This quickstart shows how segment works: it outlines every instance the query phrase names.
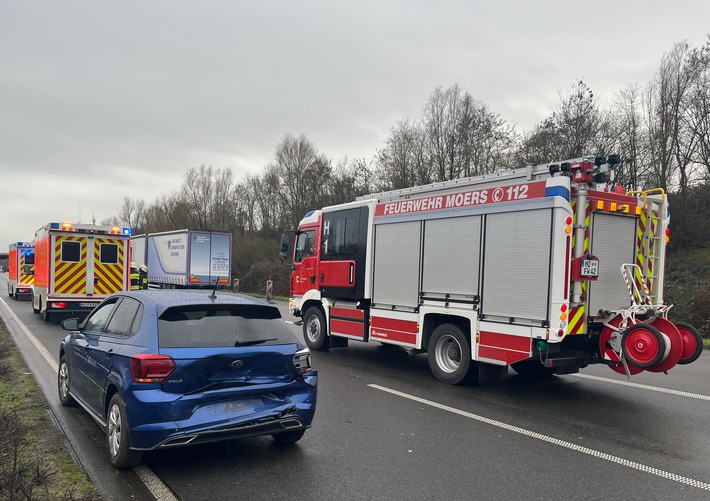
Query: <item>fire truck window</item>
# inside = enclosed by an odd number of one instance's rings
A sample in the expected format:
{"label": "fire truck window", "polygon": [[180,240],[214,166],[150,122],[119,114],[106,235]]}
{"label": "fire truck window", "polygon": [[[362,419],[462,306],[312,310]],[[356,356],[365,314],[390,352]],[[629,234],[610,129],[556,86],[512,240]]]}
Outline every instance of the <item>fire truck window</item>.
{"label": "fire truck window", "polygon": [[358,219],[354,217],[346,218],[345,222],[344,239],[342,253],[346,259],[354,259],[357,257],[358,249]]}
{"label": "fire truck window", "polygon": [[25,264],[35,264],[35,257],[33,253],[29,254],[25,254]]}
{"label": "fire truck window", "polygon": [[100,262],[107,264],[114,264],[118,263],[118,245],[114,244],[100,244]]}
{"label": "fire truck window", "polygon": [[359,209],[350,209],[333,213],[332,219],[328,218],[324,221],[322,259],[327,260],[357,260],[359,251],[359,223],[361,215]]}
{"label": "fire truck window", "polygon": [[61,245],[61,260],[65,262],[80,262],[81,258],[81,242],[65,241]]}
{"label": "fire truck window", "polygon": [[301,262],[304,258],[314,256],[314,249],[315,231],[307,231],[299,235],[296,244],[296,249],[295,262]]}
{"label": "fire truck window", "polygon": [[332,247],[330,252],[333,259],[338,259],[342,260],[351,259],[356,259],[358,250],[358,218],[354,217],[342,217],[335,219],[333,232],[331,236]]}

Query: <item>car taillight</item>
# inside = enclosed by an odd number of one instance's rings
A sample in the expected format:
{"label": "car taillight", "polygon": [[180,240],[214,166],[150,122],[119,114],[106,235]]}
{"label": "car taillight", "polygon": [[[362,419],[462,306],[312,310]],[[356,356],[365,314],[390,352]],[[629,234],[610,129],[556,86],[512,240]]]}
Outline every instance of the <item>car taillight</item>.
{"label": "car taillight", "polygon": [[298,351],[294,354],[293,361],[294,366],[298,374],[303,374],[307,373],[311,371],[311,362],[310,358],[311,354],[309,348],[305,348]]}
{"label": "car taillight", "polygon": [[131,370],[135,383],[163,383],[175,369],[175,362],[170,356],[154,354],[141,354],[131,357]]}

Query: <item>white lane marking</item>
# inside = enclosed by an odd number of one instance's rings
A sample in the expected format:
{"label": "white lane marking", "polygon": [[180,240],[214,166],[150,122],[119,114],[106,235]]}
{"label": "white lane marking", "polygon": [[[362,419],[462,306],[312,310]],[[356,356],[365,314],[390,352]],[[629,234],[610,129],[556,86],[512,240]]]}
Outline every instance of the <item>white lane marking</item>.
{"label": "white lane marking", "polygon": [[136,473],[146,486],[151,493],[156,499],[156,501],[179,501],[179,498],[175,496],[171,490],[153,473],[151,469],[143,464],[140,464],[133,468]]}
{"label": "white lane marking", "polygon": [[[154,474],[150,468],[142,464],[133,468],[138,476],[157,501],[178,501],[178,498],[174,496],[171,490],[162,481],[158,476]],[[58,372],[58,364],[50,353],[46,348],[32,333],[1,297],[0,302],[2,305],[2,309],[7,317],[14,321],[30,341],[53,370],[54,372]]]}
{"label": "white lane marking", "polygon": [[627,386],[652,391],[664,393],[696,399],[710,401],[710,396],[706,395],[671,389],[636,383],[606,378],[592,375],[582,374],[572,374],[572,376],[613,384]]}
{"label": "white lane marking", "polygon": [[448,406],[375,384],[368,384],[369,387],[436,408],[523,435],[598,458],[625,466],[646,473],[704,490],[710,491],[710,483],[705,482],[685,477],[636,462],[598,451],[569,442],[505,423]]}

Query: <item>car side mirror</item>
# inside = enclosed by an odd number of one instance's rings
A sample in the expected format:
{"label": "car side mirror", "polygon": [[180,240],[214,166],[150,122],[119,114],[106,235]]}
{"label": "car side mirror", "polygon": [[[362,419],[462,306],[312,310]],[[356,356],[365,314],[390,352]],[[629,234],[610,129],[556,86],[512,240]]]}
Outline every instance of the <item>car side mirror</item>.
{"label": "car side mirror", "polygon": [[77,318],[69,318],[69,319],[62,320],[61,325],[64,330],[71,331],[75,331],[79,330],[79,319]]}

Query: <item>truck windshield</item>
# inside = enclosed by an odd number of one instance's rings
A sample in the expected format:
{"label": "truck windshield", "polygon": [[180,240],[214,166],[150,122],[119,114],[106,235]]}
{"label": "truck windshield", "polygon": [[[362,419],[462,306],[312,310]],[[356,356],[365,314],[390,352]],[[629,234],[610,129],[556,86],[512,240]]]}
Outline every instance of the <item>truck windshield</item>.
{"label": "truck windshield", "polygon": [[296,243],[295,256],[295,262],[301,262],[304,258],[309,257],[314,255],[314,250],[315,230],[309,230],[298,235]]}

